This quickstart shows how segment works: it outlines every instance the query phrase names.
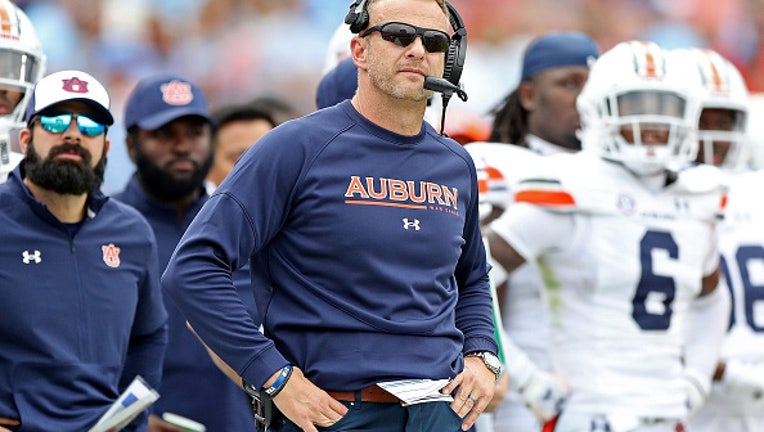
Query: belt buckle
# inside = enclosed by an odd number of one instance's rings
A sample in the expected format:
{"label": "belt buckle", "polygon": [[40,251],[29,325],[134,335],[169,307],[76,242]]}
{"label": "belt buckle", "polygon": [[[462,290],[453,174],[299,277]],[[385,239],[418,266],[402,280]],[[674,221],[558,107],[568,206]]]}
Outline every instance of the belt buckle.
{"label": "belt buckle", "polygon": [[267,432],[273,419],[273,403],[271,398],[261,392],[255,391],[247,386],[245,386],[245,390],[250,397],[250,403],[255,423],[256,430],[259,432]]}

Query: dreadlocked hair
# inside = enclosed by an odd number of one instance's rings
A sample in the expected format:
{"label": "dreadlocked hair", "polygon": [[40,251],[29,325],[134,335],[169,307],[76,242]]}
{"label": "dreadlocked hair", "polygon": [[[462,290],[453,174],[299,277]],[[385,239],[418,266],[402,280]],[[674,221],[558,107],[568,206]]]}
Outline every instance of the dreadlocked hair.
{"label": "dreadlocked hair", "polygon": [[528,112],[520,105],[519,86],[507,96],[502,103],[496,106],[491,112],[494,116],[491,134],[488,141],[507,143],[528,147],[525,139],[528,129],[528,124],[527,122]]}

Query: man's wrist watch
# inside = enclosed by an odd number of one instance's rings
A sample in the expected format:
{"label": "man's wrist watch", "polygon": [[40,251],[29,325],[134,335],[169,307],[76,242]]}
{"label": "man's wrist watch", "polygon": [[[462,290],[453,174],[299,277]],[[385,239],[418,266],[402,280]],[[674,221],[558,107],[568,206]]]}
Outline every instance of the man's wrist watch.
{"label": "man's wrist watch", "polygon": [[488,351],[481,351],[479,352],[473,352],[466,355],[466,357],[479,357],[490,371],[494,373],[497,382],[502,372],[503,367],[498,357],[492,353]]}

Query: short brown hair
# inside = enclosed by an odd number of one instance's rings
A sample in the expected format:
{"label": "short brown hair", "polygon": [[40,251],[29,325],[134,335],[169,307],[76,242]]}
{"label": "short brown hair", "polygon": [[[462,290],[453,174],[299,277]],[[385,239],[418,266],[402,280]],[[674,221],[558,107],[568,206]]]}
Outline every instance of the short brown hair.
{"label": "short brown hair", "polygon": [[[446,2],[446,0],[434,0],[440,7],[446,17],[450,19],[449,12]],[[369,7],[377,0],[367,0],[364,6],[364,9],[368,11]]]}

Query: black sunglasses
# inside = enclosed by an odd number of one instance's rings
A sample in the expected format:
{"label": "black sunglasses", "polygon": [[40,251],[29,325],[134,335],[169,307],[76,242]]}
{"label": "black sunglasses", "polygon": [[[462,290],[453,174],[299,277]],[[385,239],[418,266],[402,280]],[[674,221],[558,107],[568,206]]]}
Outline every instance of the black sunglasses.
{"label": "black sunglasses", "polygon": [[371,27],[362,32],[360,36],[364,37],[368,36],[371,32],[379,31],[382,38],[387,41],[402,47],[408,46],[415,40],[417,36],[421,36],[423,45],[427,51],[431,53],[448,51],[451,39],[447,33],[441,30],[422,28],[409,24],[398,22],[388,22],[375,26]]}

